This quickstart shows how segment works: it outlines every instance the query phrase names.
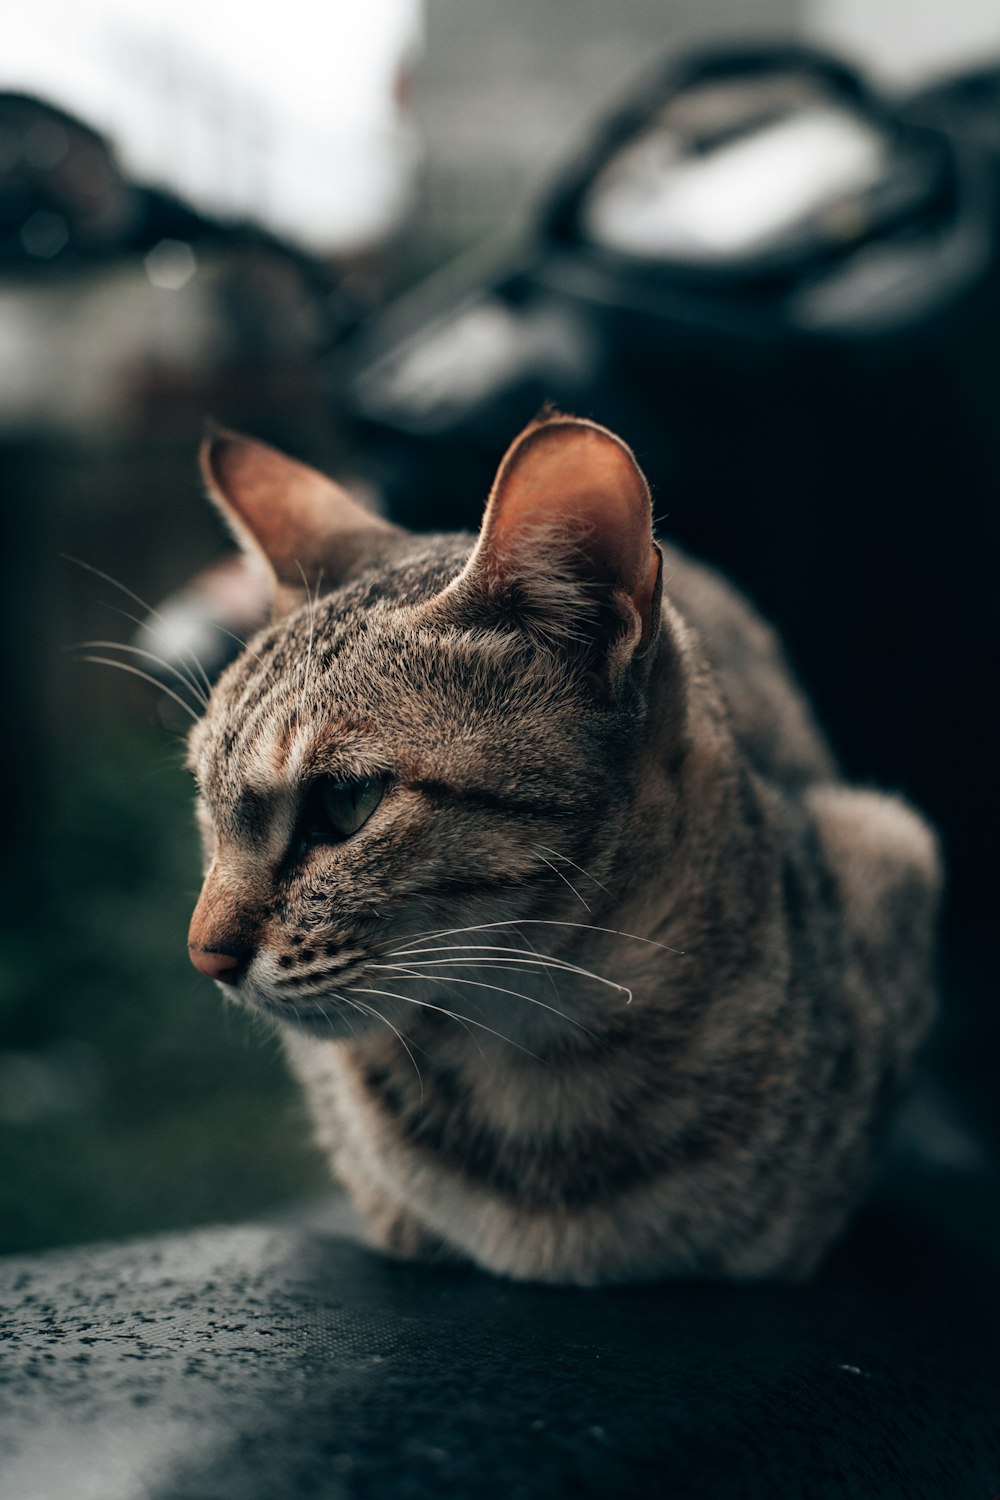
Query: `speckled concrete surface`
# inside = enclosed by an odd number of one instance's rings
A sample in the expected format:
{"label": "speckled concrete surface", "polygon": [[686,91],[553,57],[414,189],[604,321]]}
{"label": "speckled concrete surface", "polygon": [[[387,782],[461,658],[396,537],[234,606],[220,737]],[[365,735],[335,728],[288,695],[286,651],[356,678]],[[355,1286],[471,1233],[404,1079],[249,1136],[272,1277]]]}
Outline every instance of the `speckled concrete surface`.
{"label": "speckled concrete surface", "polygon": [[993,1495],[1000,1472],[1000,1444],[992,1371],[962,1317],[925,1313],[921,1299],[833,1286],[792,1290],[665,1287],[593,1293],[514,1286],[469,1272],[434,1271],[388,1263],[363,1248],[336,1213],[321,1228],[307,1222],[224,1229],[0,1262],[0,1299],[4,1308],[0,1394],[0,1500],[284,1500],[300,1496],[526,1500],[561,1496],[782,1497],[946,1500]]}

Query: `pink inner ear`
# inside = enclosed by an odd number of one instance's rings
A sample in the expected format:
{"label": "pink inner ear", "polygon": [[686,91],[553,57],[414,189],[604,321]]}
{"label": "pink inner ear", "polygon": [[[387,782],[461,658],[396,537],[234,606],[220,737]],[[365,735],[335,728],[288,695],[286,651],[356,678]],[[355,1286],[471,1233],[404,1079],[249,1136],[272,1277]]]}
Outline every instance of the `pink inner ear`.
{"label": "pink inner ear", "polygon": [[265,558],[278,582],[295,590],[315,581],[321,574],[331,583],[361,556],[373,538],[395,529],[363,508],[345,490],[324,475],[255,440],[221,430],[206,439],[201,452],[202,471],[211,494],[243,543]]}
{"label": "pink inner ear", "polygon": [[326,513],[334,487],[324,477],[261,443],[228,433],[214,436],[206,443],[203,460],[211,489],[247,532],[270,563],[277,577],[286,582],[301,582],[298,567],[310,572],[318,544],[323,541],[329,524]]}
{"label": "pink inner ear", "polygon": [[660,553],[653,542],[651,499],[647,483],[628,447],[606,429],[580,419],[555,417],[528,428],[512,445],[500,466],[487,508],[479,549],[492,574],[503,577],[516,575],[539,528],[563,533],[573,543],[574,567],[587,580],[624,592],[633,602],[641,618],[643,643],[648,642],[659,581]]}
{"label": "pink inner ear", "polygon": [[262,444],[235,435],[221,434],[209,439],[204,450],[204,463],[211,486],[245,526],[267,558],[273,561],[285,554],[292,555],[300,551],[303,538],[300,512],[303,508],[301,496],[290,494],[296,485],[298,465]]}

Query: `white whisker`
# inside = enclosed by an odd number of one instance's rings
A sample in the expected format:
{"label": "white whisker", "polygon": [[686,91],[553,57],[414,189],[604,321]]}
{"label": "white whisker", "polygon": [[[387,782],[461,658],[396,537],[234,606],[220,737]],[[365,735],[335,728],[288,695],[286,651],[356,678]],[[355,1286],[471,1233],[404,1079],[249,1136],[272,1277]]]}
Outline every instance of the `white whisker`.
{"label": "white whisker", "polygon": [[[549,860],[544,855],[539,853],[538,858],[559,878],[564,882],[573,894],[583,905],[587,911],[591,910],[590,905],[568,878]],[[537,852],[538,846],[534,846]]]}
{"label": "white whisker", "polygon": [[154,653],[142,648],[125,643],[112,640],[96,639],[82,641],[71,649],[77,650],[90,649],[114,649],[149,660],[174,675],[203,707],[207,707],[208,700],[205,694],[189,675],[180,668]]}
{"label": "white whisker", "polygon": [[301,711],[304,706],[309,686],[313,652],[316,618],[322,575],[322,569],[316,581],[315,596],[311,590],[307,576],[300,562],[295,563],[301,575],[309,608],[309,634],[306,656],[304,660],[296,724],[301,724]]}
{"label": "white whisker", "polygon": [[[171,646],[171,638],[163,629],[158,629],[148,619],[144,620],[130,611],[106,600],[96,600],[98,607],[109,611],[128,621],[167,645]],[[192,687],[196,685],[201,693],[210,693],[211,685],[206,672],[200,660],[190,648],[186,648],[185,654],[197,669],[202,681],[206,686],[202,687],[193,676],[191,677]],[[164,659],[163,665],[168,665]],[[186,668],[180,668],[186,672]]]}
{"label": "white whisker", "polygon": [[235,642],[239,647],[253,658],[261,667],[272,686],[277,687],[275,678],[261,656],[247,644],[246,640],[227,628],[220,625],[217,621],[213,621],[213,629]]}
{"label": "white whisker", "polygon": [[359,993],[378,995],[399,1000],[409,1004],[435,1011],[457,1021],[473,1025],[491,1034],[500,1040],[514,1047],[539,1062],[545,1061],[516,1042],[473,1018],[459,1015],[443,1007],[409,996],[377,989],[352,987],[350,992],[354,994]]}
{"label": "white whisker", "polygon": [[[476,1047],[481,1056],[485,1057],[478,1039],[474,1038],[469,1026],[463,1018],[456,1014],[454,1018],[459,1021],[470,1040]],[[425,982],[431,982],[440,987],[453,987],[455,981],[442,977],[434,976],[426,978]],[[398,966],[375,965],[380,970],[391,970],[405,976],[407,972]],[[424,978],[425,977],[414,974],[412,977]]]}
{"label": "white whisker", "polygon": [[[113,604],[104,598],[99,598],[96,605],[103,609],[108,609],[113,615],[117,615],[151,634],[167,645],[171,645],[171,638],[165,630],[159,630],[146,619],[141,619],[129,609],[121,609],[120,604]],[[201,660],[190,647],[186,646],[184,653],[204,683],[204,687],[199,686],[205,694],[211,693],[211,681]],[[192,684],[197,680],[192,677]]]}
{"label": "white whisker", "polygon": [[188,702],[181,698],[181,696],[149,674],[142,671],[133,665],[104,657],[88,655],[83,655],[80,660],[92,663],[105,665],[119,669],[137,677],[158,689],[169,697],[191,717],[193,722],[197,724],[199,720],[198,716]]}
{"label": "white whisker", "polygon": [[[360,1015],[364,1015],[364,1012],[359,1004],[338,995],[336,998]],[[332,1017],[326,1016],[334,1040],[341,1040]],[[358,1031],[348,1018],[344,1017],[345,1022],[350,1026],[350,1037],[353,1042],[358,1035]]]}
{"label": "white whisker", "polygon": [[[513,929],[515,935],[533,955],[540,956],[539,951],[526,935],[520,929],[520,925]],[[555,981],[552,976],[551,968],[547,965],[543,970],[547,982],[555,998],[559,999],[559,991]]]}
{"label": "white whisker", "polygon": [[609,896],[612,900],[616,899],[611,891],[595,876],[563,853],[544,845],[536,844],[533,848],[542,850],[567,863],[577,870],[586,878],[590,880]]}
{"label": "white whisker", "polygon": [[[114,587],[137,604],[166,628],[168,623],[161,612],[149,605],[147,601],[109,574],[69,554],[63,553],[63,558],[97,577]],[[211,682],[202,664],[193,651],[187,648],[185,653],[191,660],[199,672],[207,692],[211,693]]]}
{"label": "white whisker", "polygon": [[[561,1019],[579,1028],[595,1040],[601,1040],[598,1036],[581,1022],[567,1013],[522,992],[476,980],[454,976],[442,982],[470,986],[514,997],[535,1005],[556,1015]],[[378,965],[374,967],[397,973],[401,976],[432,983],[437,980],[437,976],[424,973],[397,965]]]}
{"label": "white whisker", "polygon": [[[539,969],[545,967],[587,978],[628,995],[630,1003],[634,993],[628,987],[571,962],[548,955],[533,954],[526,957],[509,957],[506,961],[516,964]],[[506,955],[518,955],[522,950],[492,945],[478,945],[455,944],[439,947],[428,947],[395,951],[384,956],[391,958],[418,958],[427,953],[441,953],[466,952],[487,955],[494,952]],[[506,960],[495,960],[485,956],[481,958],[469,959],[441,958],[428,960],[424,966],[475,965],[489,966]]]}
{"label": "white whisker", "polygon": [[371,1007],[357,1001],[351,1001],[345,996],[337,995],[337,999],[345,999],[347,1003],[360,1012],[383,1022],[393,1032],[406,1052],[414,1068],[418,1080],[420,1104],[422,1110],[424,1101],[424,1090],[422,1076],[418,1065],[411,1049],[398,1029],[384,1016]]}

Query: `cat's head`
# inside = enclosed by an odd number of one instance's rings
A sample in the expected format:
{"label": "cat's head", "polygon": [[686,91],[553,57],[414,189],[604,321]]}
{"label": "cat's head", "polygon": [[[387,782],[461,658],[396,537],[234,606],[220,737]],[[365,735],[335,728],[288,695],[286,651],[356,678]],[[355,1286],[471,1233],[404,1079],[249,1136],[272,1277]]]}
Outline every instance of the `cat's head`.
{"label": "cat's head", "polygon": [[488,997],[511,1008],[542,970],[525,959],[532,949],[565,953],[575,928],[605,903],[604,887],[629,855],[621,846],[638,774],[651,663],[659,650],[661,553],[653,540],[649,489],[628,447],[592,422],[550,415],[523,432],[501,462],[479,536],[414,537],[370,514],[333,482],[259,443],[223,431],[208,438],[201,457],[209,491],[273,591],[273,618],[220,680],[189,744],[205,852],[205,879],[188,938],[193,962],[250,1007],[333,1038],[359,1031],[369,1013],[393,1021],[433,1002],[463,1014]]}

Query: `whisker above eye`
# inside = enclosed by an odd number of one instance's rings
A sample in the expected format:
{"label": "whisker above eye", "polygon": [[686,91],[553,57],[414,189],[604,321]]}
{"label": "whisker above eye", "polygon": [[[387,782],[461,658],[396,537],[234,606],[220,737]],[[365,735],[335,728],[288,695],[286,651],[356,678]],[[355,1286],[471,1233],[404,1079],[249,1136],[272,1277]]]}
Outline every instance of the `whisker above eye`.
{"label": "whisker above eye", "polygon": [[[106,600],[97,600],[98,606],[121,617],[157,639],[169,645],[172,639],[165,630],[156,628],[149,618],[144,620],[134,613]],[[192,648],[188,647],[184,651],[205,686],[198,689],[208,695],[211,691],[211,682],[200,660]]]}
{"label": "whisker above eye", "polygon": [[[67,553],[63,553],[61,558],[88,572],[117,589],[165,627],[168,623],[160,611],[154,608],[134,591],[106,572]],[[203,681],[206,691],[211,693],[211,682],[201,662],[191,648],[185,648],[185,652],[197,669]]]}
{"label": "whisker above eye", "polygon": [[137,677],[158,689],[171,699],[189,715],[195,724],[200,722],[196,712],[181,696],[149,674],[142,671],[133,665],[102,656],[84,655],[78,659],[86,662],[114,667]]}
{"label": "whisker above eye", "polygon": [[149,660],[175,676],[203,707],[207,706],[208,698],[204,692],[198,685],[183,669],[159,656],[154,652],[130,644],[111,640],[97,639],[80,642],[74,649],[111,649],[120,651]]}

